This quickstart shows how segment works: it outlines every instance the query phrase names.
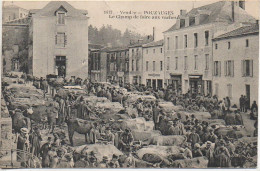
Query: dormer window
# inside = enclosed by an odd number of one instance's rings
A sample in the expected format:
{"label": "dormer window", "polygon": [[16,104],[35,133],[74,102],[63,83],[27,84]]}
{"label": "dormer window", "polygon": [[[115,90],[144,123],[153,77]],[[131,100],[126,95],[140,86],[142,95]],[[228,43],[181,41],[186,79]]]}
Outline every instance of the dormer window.
{"label": "dormer window", "polygon": [[59,13],[57,14],[58,18],[58,24],[65,24],[65,13]]}
{"label": "dormer window", "polygon": [[61,24],[64,25],[65,23],[65,18],[67,11],[63,6],[60,6],[55,12],[56,17],[57,15],[57,24]]}

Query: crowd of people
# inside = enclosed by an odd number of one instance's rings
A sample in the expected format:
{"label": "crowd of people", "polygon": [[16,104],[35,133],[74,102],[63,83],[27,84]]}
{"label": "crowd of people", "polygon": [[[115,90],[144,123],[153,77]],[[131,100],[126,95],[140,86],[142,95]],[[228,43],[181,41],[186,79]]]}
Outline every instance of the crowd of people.
{"label": "crowd of people", "polygon": [[[125,109],[124,112],[132,118],[142,117],[149,121],[154,121],[154,130],[159,130],[162,135],[181,135],[185,136],[187,141],[181,146],[181,152],[179,156],[173,156],[167,160],[172,161],[179,159],[188,159],[205,156],[208,160],[208,167],[236,167],[238,166],[230,161],[237,154],[235,145],[233,143],[237,138],[234,130],[230,132],[224,137],[215,133],[217,128],[209,126],[208,122],[197,119],[195,115],[187,116],[183,117],[180,113],[177,112],[177,118],[173,117],[162,109],[159,104],[160,100],[169,101],[178,106],[182,106],[184,111],[192,111],[209,112],[212,118],[223,119],[230,113],[237,113],[238,126],[243,124],[242,118],[238,116],[240,112],[245,112],[249,109],[248,105],[248,101],[245,96],[241,96],[240,101],[240,108],[232,112],[229,97],[220,100],[215,96],[195,95],[189,92],[185,94],[181,94],[177,92],[170,87],[163,89],[154,90],[150,87],[140,86],[134,89],[145,94],[156,96],[156,101],[146,101],[138,98],[134,103],[130,103],[128,94],[124,93],[123,89],[96,83],[92,83],[88,80],[83,80],[79,78],[74,80],[64,80],[65,84],[81,85],[86,91],[86,95],[94,95],[98,97],[105,97],[112,102],[118,102],[122,104]],[[117,156],[115,153],[110,161],[107,156],[104,156],[102,161],[98,162],[94,151],[89,152],[83,151],[77,158],[69,143],[64,136],[64,131],[62,135],[55,132],[56,127],[62,129],[66,124],[66,119],[73,117],[89,120],[98,112],[94,111],[90,104],[84,101],[82,96],[78,96],[74,93],[69,93],[64,96],[57,93],[46,110],[47,116],[42,119],[43,128],[49,129],[48,134],[53,135],[48,137],[47,142],[42,145],[43,138],[36,124],[30,131],[26,128],[22,128],[17,139],[17,149],[30,152],[41,159],[42,168],[115,168],[126,167],[135,168],[134,145],[134,138],[131,129],[122,130],[118,128],[114,129],[104,122],[99,123],[93,122],[88,139],[88,144],[93,144],[103,142],[113,145],[125,154],[124,161],[121,156]],[[25,76],[26,83],[33,81],[33,85],[39,84],[38,88],[43,90],[45,99],[47,93],[50,93],[48,88],[49,84],[47,79],[32,80]],[[21,152],[19,158],[24,166],[29,163]],[[258,109],[257,104],[254,102],[251,108],[255,113]],[[126,85],[127,90],[134,91]],[[57,92],[62,88],[56,88]]]}

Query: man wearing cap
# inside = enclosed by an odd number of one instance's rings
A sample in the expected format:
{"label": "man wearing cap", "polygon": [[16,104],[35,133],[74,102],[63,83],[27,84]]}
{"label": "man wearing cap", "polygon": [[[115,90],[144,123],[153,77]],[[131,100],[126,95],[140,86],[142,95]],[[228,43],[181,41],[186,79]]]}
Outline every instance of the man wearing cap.
{"label": "man wearing cap", "polygon": [[214,159],[215,161],[214,154],[214,150],[212,146],[212,142],[211,141],[207,141],[206,143],[206,147],[202,148],[202,154],[206,157],[207,157],[209,162],[208,163],[208,167],[214,167],[214,161],[215,163]]}
{"label": "man wearing cap", "polygon": [[121,143],[123,147],[123,151],[127,151],[128,147],[129,147],[133,144],[133,140],[134,140],[133,136],[130,130],[131,129],[126,128],[128,129],[125,129],[125,133],[124,131],[121,136],[121,140],[120,143]]}
{"label": "man wearing cap", "polygon": [[96,168],[98,166],[97,161],[96,155],[95,157],[96,152],[92,151],[90,152],[89,161],[89,167],[87,168]]}
{"label": "man wearing cap", "polygon": [[219,146],[215,149],[214,155],[216,160],[216,167],[229,167],[230,165],[230,154],[228,150],[225,146],[225,142],[222,138],[219,142]]}
{"label": "man wearing cap", "polygon": [[196,143],[194,146],[194,149],[192,151],[193,157],[202,157],[203,155],[200,149],[200,144]]}
{"label": "man wearing cap", "polygon": [[185,159],[189,158],[189,159],[193,158],[191,148],[189,143],[186,142],[182,145],[184,146],[183,155]]}
{"label": "man wearing cap", "polygon": [[192,128],[192,131],[188,137],[187,141],[191,143],[192,147],[197,143],[200,143],[200,138],[198,134],[196,133],[196,129],[194,128]]}
{"label": "man wearing cap", "polygon": [[108,161],[109,161],[107,156],[103,156],[103,157],[102,161],[98,164],[98,168],[109,168],[109,164]]}

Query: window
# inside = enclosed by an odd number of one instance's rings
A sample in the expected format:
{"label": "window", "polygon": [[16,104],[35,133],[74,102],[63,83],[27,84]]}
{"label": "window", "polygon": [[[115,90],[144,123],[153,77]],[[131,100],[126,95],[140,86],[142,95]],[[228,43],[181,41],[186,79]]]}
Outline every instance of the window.
{"label": "window", "polygon": [[20,18],[24,17],[23,16],[21,12],[20,14]]}
{"label": "window", "polygon": [[242,76],[247,77],[252,77],[253,75],[253,60],[242,60],[242,68],[241,66],[242,70]]}
{"label": "window", "polygon": [[188,46],[188,44],[187,35],[184,35],[184,48],[187,48]]}
{"label": "window", "polygon": [[187,62],[187,56],[184,56],[184,70],[187,70],[188,69]]}
{"label": "window", "polygon": [[65,24],[65,13],[58,13],[58,24]]}
{"label": "window", "polygon": [[167,70],[171,69],[169,67],[170,61],[170,57],[167,57],[167,68],[166,66]]}
{"label": "window", "polygon": [[146,61],[146,71],[150,70],[149,69],[149,61]]}
{"label": "window", "polygon": [[249,47],[249,41],[250,40],[246,39],[246,47]]}
{"label": "window", "polygon": [[134,49],[132,49],[132,56],[134,56]]}
{"label": "window", "polygon": [[132,71],[134,71],[134,60],[132,60]]}
{"label": "window", "polygon": [[205,46],[208,46],[209,42],[209,31],[205,31]]}
{"label": "window", "polygon": [[148,54],[148,49],[146,49],[146,54]]}
{"label": "window", "polygon": [[170,44],[169,46],[170,40],[170,39],[171,38],[167,37],[167,50],[169,50]]}
{"label": "window", "polygon": [[189,17],[189,26],[191,26],[195,24],[195,17]]}
{"label": "window", "polygon": [[163,61],[160,61],[160,71],[163,71]]}
{"label": "window", "polygon": [[154,72],[156,68],[155,67],[155,61],[153,61],[153,70]]}
{"label": "window", "polygon": [[228,43],[228,49],[232,48],[231,47],[231,43],[229,41]]}
{"label": "window", "polygon": [[209,54],[205,54],[205,70],[208,70],[209,68]]}
{"label": "window", "polygon": [[185,27],[185,19],[180,19],[180,28]]}
{"label": "window", "polygon": [[232,84],[227,84],[228,97],[231,99],[232,99]]}
{"label": "window", "polygon": [[163,48],[161,48],[161,53],[163,53]]}
{"label": "window", "polygon": [[194,70],[198,70],[198,56],[196,54],[194,57]]}
{"label": "window", "polygon": [[137,58],[136,63],[136,71],[139,71],[139,60]]}
{"label": "window", "polygon": [[178,68],[178,57],[175,57],[175,70],[179,69]]}
{"label": "window", "polygon": [[198,34],[196,33],[194,33],[194,48],[198,47]]}
{"label": "window", "polygon": [[175,49],[178,49],[178,36],[175,36]]}
{"label": "window", "polygon": [[155,49],[153,49],[153,53],[155,53]]}
{"label": "window", "polygon": [[216,43],[215,45],[215,49],[218,49],[218,44]]}
{"label": "window", "polygon": [[214,61],[214,76],[221,76],[221,62],[219,61]]}
{"label": "window", "polygon": [[234,74],[234,61],[232,60],[227,60],[229,61],[225,61],[224,65],[226,66],[224,66],[225,72],[224,70],[225,76],[232,76],[233,78]]}
{"label": "window", "polygon": [[56,38],[56,45],[63,47],[65,47],[66,43],[67,42],[65,33],[57,33]]}
{"label": "window", "polygon": [[129,71],[129,65],[128,60],[125,64],[126,71]]}

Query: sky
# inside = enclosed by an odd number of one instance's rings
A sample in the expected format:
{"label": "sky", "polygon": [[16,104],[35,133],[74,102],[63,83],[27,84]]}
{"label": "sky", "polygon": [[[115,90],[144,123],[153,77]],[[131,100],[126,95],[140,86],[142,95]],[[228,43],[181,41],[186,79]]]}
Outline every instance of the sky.
{"label": "sky", "polygon": [[[88,10],[89,23],[98,28],[102,27],[102,25],[112,25],[112,27],[120,30],[124,32],[127,27],[129,29],[144,35],[152,34],[154,26],[155,28],[156,39],[160,39],[164,37],[162,32],[170,28],[176,21],[174,17],[176,17],[180,14],[180,10],[183,9],[188,11],[192,9],[192,7],[198,7],[218,1],[219,0],[205,0],[183,1],[110,1],[107,0],[103,1],[68,1],[72,6],[78,9],[83,9]],[[136,12],[140,18],[140,14],[144,16],[144,11],[172,11],[174,14],[171,15],[172,19],[163,19],[162,20],[162,16],[168,16],[170,15],[156,15],[161,17],[160,19],[139,19],[130,18],[125,19],[111,18],[111,17],[119,15],[120,11],[129,12]],[[19,6],[26,9],[40,9],[44,7],[49,1],[4,1],[4,6],[12,4]],[[255,0],[246,1],[245,7],[247,12],[259,20],[259,1]],[[104,12],[112,9],[112,14],[109,19],[109,14],[104,14]],[[154,15],[146,14],[146,16],[152,17]],[[134,16],[133,13],[129,16]],[[125,16],[125,14],[120,15]]]}

